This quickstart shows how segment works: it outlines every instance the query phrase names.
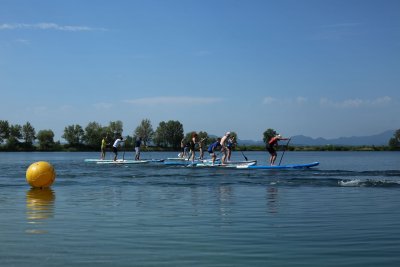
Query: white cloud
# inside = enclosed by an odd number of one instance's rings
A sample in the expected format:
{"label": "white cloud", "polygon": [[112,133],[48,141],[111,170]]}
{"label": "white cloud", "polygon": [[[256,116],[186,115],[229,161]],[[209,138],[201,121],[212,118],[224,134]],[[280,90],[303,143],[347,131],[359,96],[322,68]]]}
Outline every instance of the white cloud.
{"label": "white cloud", "polygon": [[0,30],[14,30],[23,29],[44,30],[50,30],[67,31],[71,31],[75,32],[82,31],[87,31],[104,30],[106,29],[101,28],[94,28],[86,26],[81,26],[59,25],[55,23],[39,23],[33,24],[17,23],[9,24],[5,23],[7,24],[0,24]]}
{"label": "white cloud", "polygon": [[92,105],[97,109],[111,109],[113,106],[113,104],[109,103],[99,102],[101,103],[96,103]]}
{"label": "white cloud", "polygon": [[156,97],[142,98],[127,100],[123,101],[130,104],[149,105],[157,105],[161,104],[168,105],[175,105],[179,104],[179,105],[183,104],[190,105],[212,104],[215,103],[220,102],[223,100],[221,98],[201,97],[189,97],[183,96],[181,97]]}
{"label": "white cloud", "polygon": [[29,45],[30,43],[30,41],[25,39],[16,39],[15,42],[19,44],[25,45]]}
{"label": "white cloud", "polygon": [[280,99],[268,96],[269,97],[264,97],[263,102],[263,104],[270,104],[268,105],[277,104],[296,104],[301,105],[307,102],[309,100],[305,97],[299,96],[293,99],[289,98],[284,99]]}
{"label": "white cloud", "polygon": [[263,99],[263,103],[266,104],[273,104],[278,102],[279,101],[275,98],[271,97],[266,97]]}
{"label": "white cloud", "polygon": [[309,100],[305,97],[300,96],[296,98],[295,101],[297,104],[303,104],[307,102]]}
{"label": "white cloud", "polygon": [[373,105],[377,105],[386,104],[392,101],[392,98],[388,96],[383,96],[385,97],[382,97],[375,99],[371,102]]}
{"label": "white cloud", "polygon": [[369,107],[374,106],[381,106],[386,105],[392,102],[392,98],[388,96],[383,96],[385,97],[380,97],[373,99],[361,99],[357,98],[353,99],[346,99],[342,101],[337,102],[330,100],[326,98],[321,98],[320,101],[320,105],[322,106],[338,108],[357,108],[369,106]]}

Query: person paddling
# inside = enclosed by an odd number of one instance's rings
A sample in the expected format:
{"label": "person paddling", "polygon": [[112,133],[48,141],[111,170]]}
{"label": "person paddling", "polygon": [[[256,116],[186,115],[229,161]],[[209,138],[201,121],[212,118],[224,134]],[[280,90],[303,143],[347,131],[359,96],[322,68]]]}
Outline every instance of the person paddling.
{"label": "person paddling", "polygon": [[192,162],[193,163],[195,159],[195,147],[198,142],[198,134],[196,132],[192,132],[192,136],[190,141],[189,144],[190,153],[189,151],[190,159]]}
{"label": "person paddling", "polygon": [[103,136],[101,144],[101,160],[104,160],[105,158],[107,145],[110,145],[108,144],[107,143],[107,137],[105,136]]}
{"label": "person paddling", "polygon": [[227,145],[227,160],[228,162],[231,161],[232,150],[234,147],[236,143],[234,139],[235,139],[235,136],[231,136],[228,140]]}
{"label": "person paddling", "polygon": [[115,161],[117,160],[118,150],[118,146],[119,148],[120,144],[126,142],[123,139],[122,135],[121,137],[117,138],[114,142],[113,146],[114,160]]}
{"label": "person paddling", "polygon": [[203,160],[204,158],[204,152],[203,148],[204,142],[206,139],[207,138],[203,138],[198,142],[199,152],[199,160]]}
{"label": "person paddling", "polygon": [[276,149],[275,149],[278,145],[278,141],[283,140],[290,140],[290,138],[283,138],[281,135],[277,134],[277,135],[270,139],[267,143],[266,148],[270,155],[270,159],[269,161],[271,166],[275,164],[275,162],[277,155]]}
{"label": "person paddling", "polygon": [[215,150],[219,147],[221,147],[220,140],[221,142],[221,138],[218,138],[215,142],[209,145],[208,150],[209,153],[211,158],[212,158],[212,165],[214,165],[216,159],[216,155]]}
{"label": "person paddling", "polygon": [[141,148],[142,139],[141,137],[137,137],[135,143],[135,159],[136,161],[140,160],[140,146]]}
{"label": "person paddling", "polygon": [[231,134],[230,132],[226,132],[226,133],[221,139],[220,143],[221,147],[221,151],[223,154],[221,162],[223,164],[227,163],[226,162],[228,153],[227,144],[228,138],[229,138]]}

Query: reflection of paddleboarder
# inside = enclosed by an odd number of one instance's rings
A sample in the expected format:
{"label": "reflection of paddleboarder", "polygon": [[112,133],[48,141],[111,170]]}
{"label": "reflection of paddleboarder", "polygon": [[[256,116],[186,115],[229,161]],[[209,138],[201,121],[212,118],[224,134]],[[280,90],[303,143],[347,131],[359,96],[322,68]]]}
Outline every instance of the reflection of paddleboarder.
{"label": "reflection of paddleboarder", "polygon": [[277,135],[269,140],[266,146],[267,151],[270,153],[270,164],[271,166],[274,165],[277,155],[277,153],[275,147],[279,146],[278,145],[278,141],[283,140],[290,140],[290,138],[283,138],[281,135],[277,134]]}
{"label": "reflection of paddleboarder", "polygon": [[268,212],[271,213],[277,213],[278,209],[278,189],[274,187],[269,187],[267,190],[267,202]]}

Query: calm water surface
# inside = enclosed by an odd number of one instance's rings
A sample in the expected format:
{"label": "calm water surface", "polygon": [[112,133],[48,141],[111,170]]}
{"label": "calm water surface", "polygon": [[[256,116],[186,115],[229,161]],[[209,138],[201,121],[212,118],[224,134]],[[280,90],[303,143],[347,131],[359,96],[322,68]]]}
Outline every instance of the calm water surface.
{"label": "calm water surface", "polygon": [[[102,165],[84,162],[84,158],[97,158],[100,153],[0,153],[0,266],[251,266],[400,266],[400,152],[287,152],[282,163],[304,163],[319,161],[321,165],[314,169],[281,171],[175,167],[159,165]],[[25,172],[30,164],[43,159],[53,164],[57,172],[56,181],[49,190],[32,190],[25,180]],[[257,159],[260,165],[266,164],[267,155],[261,152],[245,152],[248,159]],[[176,157],[176,153],[153,153],[142,156],[152,158]],[[243,156],[235,151],[235,159],[242,160]],[[134,157],[126,152],[125,158]]]}

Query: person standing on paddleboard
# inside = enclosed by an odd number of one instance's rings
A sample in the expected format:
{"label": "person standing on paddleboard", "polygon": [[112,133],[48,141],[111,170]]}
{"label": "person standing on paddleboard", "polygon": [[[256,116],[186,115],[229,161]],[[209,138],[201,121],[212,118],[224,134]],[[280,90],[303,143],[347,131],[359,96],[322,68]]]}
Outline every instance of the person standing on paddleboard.
{"label": "person standing on paddleboard", "polygon": [[235,145],[235,140],[234,142],[235,136],[232,136],[228,139],[227,144],[227,161],[229,162],[231,159],[232,150]]}
{"label": "person standing on paddleboard", "polygon": [[140,147],[142,142],[142,138],[141,137],[137,137],[135,143],[135,160],[140,160]]}
{"label": "person standing on paddleboard", "polygon": [[198,142],[199,152],[200,154],[199,159],[202,160],[204,159],[204,152],[203,148],[204,140],[207,138],[203,138]]}
{"label": "person standing on paddleboard", "polygon": [[190,141],[189,144],[190,153],[189,151],[190,157],[190,159],[192,162],[193,163],[195,159],[195,147],[198,141],[197,142],[198,134],[196,132],[192,132],[192,136]]}
{"label": "person standing on paddleboard", "polygon": [[103,136],[101,144],[101,160],[104,160],[105,158],[106,153],[106,149],[107,145],[110,145],[108,144],[107,143],[107,137],[105,136]]}
{"label": "person standing on paddleboard", "polygon": [[270,139],[267,143],[266,148],[270,155],[270,164],[271,166],[275,164],[276,156],[277,158],[277,153],[275,148],[278,146],[278,141],[283,140],[288,140],[291,138],[284,138],[280,135],[278,133],[276,136]]}
{"label": "person standing on paddleboard", "polygon": [[221,138],[218,138],[215,142],[209,145],[208,150],[209,153],[211,158],[212,158],[212,165],[214,165],[216,158],[215,150],[222,145],[220,144]]}
{"label": "person standing on paddleboard", "polygon": [[113,148],[113,152],[115,156],[114,157],[114,161],[118,160],[117,159],[118,153],[118,148],[120,144],[126,142],[122,139],[124,138],[122,136],[118,138],[114,141]]}
{"label": "person standing on paddleboard", "polygon": [[222,137],[220,142],[221,146],[221,151],[223,154],[222,160],[221,163],[224,164],[226,163],[228,148],[227,150],[227,146],[226,144],[231,134],[230,132],[226,132],[226,134]]}

